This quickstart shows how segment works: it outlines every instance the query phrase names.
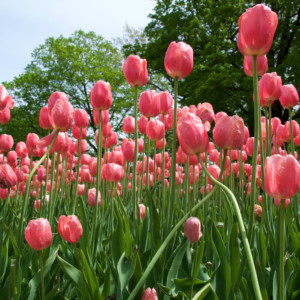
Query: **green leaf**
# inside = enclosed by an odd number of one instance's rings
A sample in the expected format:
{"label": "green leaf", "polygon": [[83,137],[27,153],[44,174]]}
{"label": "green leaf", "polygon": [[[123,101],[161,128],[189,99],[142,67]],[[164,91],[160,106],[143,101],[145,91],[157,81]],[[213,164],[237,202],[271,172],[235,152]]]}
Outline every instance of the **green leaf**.
{"label": "green leaf", "polygon": [[[36,294],[36,291],[39,286],[41,282],[40,269],[35,275],[29,282],[29,293],[28,300],[33,300]],[[48,258],[44,264],[44,278],[46,277],[50,270],[56,258],[59,247],[57,247],[51,254]]]}
{"label": "green leaf", "polygon": [[63,271],[69,278],[73,283],[82,296],[85,297],[84,293],[83,292],[83,280],[81,272],[79,270],[63,259],[58,255],[57,254],[57,258],[60,266]]}
{"label": "green leaf", "polygon": [[240,253],[239,241],[238,236],[238,224],[235,222],[233,225],[230,237],[229,247],[230,255],[231,276],[231,281],[235,283],[238,275],[240,263],[239,257]]}

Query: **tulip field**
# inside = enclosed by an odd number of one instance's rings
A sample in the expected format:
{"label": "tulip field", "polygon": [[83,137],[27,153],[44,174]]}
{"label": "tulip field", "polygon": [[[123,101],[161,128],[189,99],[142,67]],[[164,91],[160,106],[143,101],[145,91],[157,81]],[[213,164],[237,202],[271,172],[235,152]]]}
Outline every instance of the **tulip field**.
{"label": "tulip field", "polygon": [[[299,211],[300,167],[298,153],[300,142],[300,128],[297,120],[293,120],[294,110],[299,103],[298,93],[294,85],[284,82],[276,72],[268,73],[268,55],[279,20],[276,13],[263,4],[258,4],[240,15],[237,47],[244,57],[244,74],[253,78],[253,94],[246,95],[254,105],[254,132],[253,137],[242,117],[215,110],[209,102],[179,107],[180,84],[193,70],[193,48],[184,42],[171,42],[164,56],[164,67],[174,84],[173,91],[147,90],[148,75],[147,60],[131,54],[123,63],[124,76],[134,92],[134,115],[123,119],[123,133],[112,132],[109,110],[113,102],[110,83],[99,79],[89,92],[93,116],[91,121],[85,109],[73,109],[72,99],[62,91],[54,91],[49,96],[48,105],[40,108],[39,125],[50,133],[43,137],[28,132],[26,140],[15,143],[11,135],[0,134],[0,250],[0,299],[131,299],[280,299],[300,299],[300,224]],[[4,86],[0,85],[0,124],[8,124],[15,103]],[[92,121],[98,127],[95,137],[97,152],[95,156],[90,155],[86,140],[87,131]],[[289,113],[289,120],[282,124],[280,119],[272,116],[271,106],[277,100]]]}

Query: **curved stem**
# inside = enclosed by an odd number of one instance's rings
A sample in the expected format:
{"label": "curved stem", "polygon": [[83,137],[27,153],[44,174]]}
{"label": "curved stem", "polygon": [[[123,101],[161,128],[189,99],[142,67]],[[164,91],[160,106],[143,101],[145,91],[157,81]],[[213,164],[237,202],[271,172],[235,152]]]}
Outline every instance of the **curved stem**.
{"label": "curved stem", "polygon": [[51,143],[46,152],[34,167],[29,175],[27,180],[25,192],[25,196],[23,201],[22,210],[21,214],[20,221],[18,236],[18,245],[21,246],[21,238],[23,235],[24,215],[25,217],[27,206],[28,208],[28,203],[30,188],[31,180],[38,167],[40,166],[49,153],[56,139],[59,132],[60,131],[56,131],[55,134],[55,135]]}
{"label": "curved stem", "polygon": [[78,142],[78,155],[77,170],[75,185],[75,196],[73,200],[73,205],[72,212],[73,216],[75,214],[77,199],[78,193],[78,189],[79,173],[80,169],[81,153],[81,148],[82,132],[82,128],[80,128],[80,134]]}
{"label": "curved stem", "polygon": [[251,252],[250,245],[247,236],[243,221],[239,207],[237,201],[235,197],[229,188],[214,178],[208,171],[203,163],[199,154],[198,153],[198,158],[202,167],[202,168],[210,179],[223,190],[231,201],[235,210],[241,235],[245,250],[251,275],[253,287],[256,297],[256,299],[262,299],[262,298],[259,285],[257,276],[253,259]]}

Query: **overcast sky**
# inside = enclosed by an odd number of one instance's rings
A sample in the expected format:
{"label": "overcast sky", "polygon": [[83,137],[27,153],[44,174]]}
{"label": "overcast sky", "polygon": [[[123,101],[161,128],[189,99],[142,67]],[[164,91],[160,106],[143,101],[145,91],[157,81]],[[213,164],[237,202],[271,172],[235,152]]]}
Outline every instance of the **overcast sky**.
{"label": "overcast sky", "polygon": [[31,62],[31,52],[48,37],[69,36],[75,31],[79,29],[86,31],[94,31],[98,34],[109,40],[118,37],[122,37],[124,28],[126,23],[131,27],[137,28],[146,26],[150,20],[147,17],[152,11],[155,5],[155,0],[80,0],[8,0],[6,1],[1,1],[0,16],[0,82],[12,80],[16,76],[22,73],[27,64]]}

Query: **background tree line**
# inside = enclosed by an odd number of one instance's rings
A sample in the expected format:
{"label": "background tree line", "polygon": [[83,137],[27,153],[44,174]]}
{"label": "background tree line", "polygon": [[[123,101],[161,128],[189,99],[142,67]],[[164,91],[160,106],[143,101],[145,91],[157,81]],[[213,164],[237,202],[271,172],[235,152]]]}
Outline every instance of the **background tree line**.
{"label": "background tree line", "polygon": [[[158,0],[153,11],[149,16],[151,20],[142,32],[127,27],[123,38],[110,42],[93,32],[77,31],[69,37],[47,38],[45,43],[37,47],[32,54],[32,60],[26,67],[23,73],[15,77],[13,81],[4,83],[16,102],[16,106],[11,112],[11,120],[7,125],[1,126],[0,131],[12,135],[16,142],[25,139],[28,132],[35,132],[41,136],[47,134],[39,127],[38,118],[41,107],[47,104],[48,96],[56,90],[62,91],[70,96],[70,100],[75,108],[83,108],[89,113],[91,126],[88,136],[88,140],[91,149],[95,149],[94,134],[96,128],[92,120],[92,111],[89,99],[90,89],[97,80],[109,81],[112,87],[113,105],[110,111],[110,121],[115,131],[120,131],[122,127],[123,117],[131,113],[133,94],[122,73],[122,64],[127,55],[137,54],[148,61],[149,82],[146,89],[164,90],[168,89],[172,92],[173,81],[164,70],[164,54],[171,41],[184,41],[194,48],[194,71],[180,83],[180,105],[188,105],[209,102],[213,105],[215,112],[223,110],[230,114],[237,114],[243,117],[251,132],[253,121],[252,79],[243,73],[243,57],[238,50],[236,43],[238,31],[238,17],[248,8],[260,2],[256,1],[180,0]],[[300,0],[285,1],[275,0],[263,2],[278,14],[279,21],[272,47],[268,55],[269,72],[275,72],[282,77],[283,84],[293,83],[300,92]],[[273,116],[279,116],[284,123],[288,116],[277,101],[272,106]],[[299,107],[295,114],[296,119],[300,117]]]}

